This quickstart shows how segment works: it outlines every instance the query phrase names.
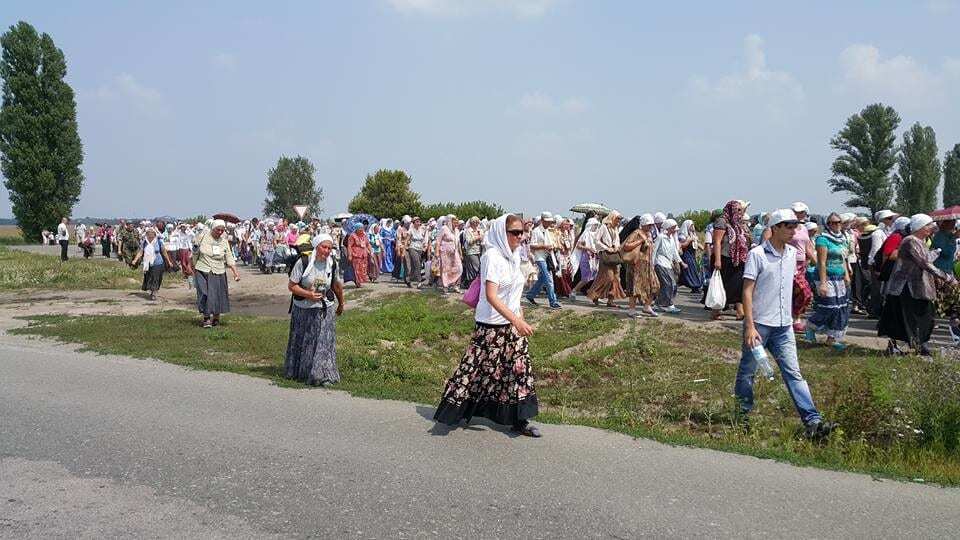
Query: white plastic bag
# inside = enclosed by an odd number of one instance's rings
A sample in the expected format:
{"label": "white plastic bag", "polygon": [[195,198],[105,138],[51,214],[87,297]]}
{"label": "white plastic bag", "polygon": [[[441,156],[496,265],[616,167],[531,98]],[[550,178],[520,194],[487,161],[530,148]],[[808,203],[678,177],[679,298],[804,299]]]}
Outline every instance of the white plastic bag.
{"label": "white plastic bag", "polygon": [[719,271],[714,270],[709,282],[705,303],[706,307],[713,310],[723,310],[726,306],[726,297],[722,277]]}

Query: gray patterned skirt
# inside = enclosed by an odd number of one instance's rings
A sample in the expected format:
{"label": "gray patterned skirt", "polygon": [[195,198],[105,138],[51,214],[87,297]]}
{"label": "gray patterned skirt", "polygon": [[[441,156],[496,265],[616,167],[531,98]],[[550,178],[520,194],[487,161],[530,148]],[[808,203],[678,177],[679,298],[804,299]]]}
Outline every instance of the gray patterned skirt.
{"label": "gray patterned skirt", "polygon": [[336,383],[340,381],[340,375],[337,367],[335,345],[335,303],[325,308],[301,308],[297,306],[292,307],[289,337],[284,366],[284,376],[312,385],[327,383]]}
{"label": "gray patterned skirt", "polygon": [[226,274],[216,274],[197,271],[195,275],[195,282],[197,297],[197,303],[198,311],[205,316],[213,314],[219,314],[228,313],[230,309]]}

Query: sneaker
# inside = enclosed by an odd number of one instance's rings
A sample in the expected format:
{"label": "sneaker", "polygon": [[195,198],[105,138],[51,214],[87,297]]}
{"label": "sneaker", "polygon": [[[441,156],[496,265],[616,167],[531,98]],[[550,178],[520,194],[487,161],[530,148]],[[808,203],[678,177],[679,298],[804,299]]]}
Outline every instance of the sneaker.
{"label": "sneaker", "polygon": [[549,308],[555,310],[559,310],[563,308],[563,306],[562,305],[558,303],[559,304],[554,304],[549,306]]}
{"label": "sneaker", "polygon": [[804,431],[804,437],[809,440],[813,440],[818,441],[827,438],[836,427],[835,423],[820,421],[822,420],[818,420],[806,425]]}
{"label": "sneaker", "polygon": [[213,325],[210,319],[204,319],[201,324],[202,328],[212,328]]}
{"label": "sneaker", "polygon": [[681,313],[682,310],[674,305],[672,305],[662,309],[664,312],[670,314],[676,314]]}
{"label": "sneaker", "polygon": [[525,298],[531,305],[536,306],[538,305],[534,298],[529,297],[525,297]]}
{"label": "sneaker", "polygon": [[804,332],[804,336],[805,340],[811,343],[816,343],[816,334],[814,330],[812,329],[806,329]]}
{"label": "sneaker", "polygon": [[648,309],[650,310],[643,310],[643,314],[644,314],[651,317],[658,318],[659,314],[654,311],[653,309]]}
{"label": "sneaker", "polygon": [[842,352],[846,350],[847,349],[847,345],[841,342],[835,342],[830,346],[837,352]]}

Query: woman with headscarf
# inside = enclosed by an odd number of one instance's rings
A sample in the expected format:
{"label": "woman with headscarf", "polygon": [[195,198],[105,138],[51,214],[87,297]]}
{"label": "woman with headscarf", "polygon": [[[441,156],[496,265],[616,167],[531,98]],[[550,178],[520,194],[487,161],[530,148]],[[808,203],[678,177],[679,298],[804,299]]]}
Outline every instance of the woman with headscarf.
{"label": "woman with headscarf", "polygon": [[619,266],[620,242],[618,228],[622,219],[621,213],[613,210],[604,220],[597,234],[596,241],[597,250],[600,257],[600,264],[598,274],[587,294],[595,305],[599,304],[599,298],[607,298],[607,307],[620,308],[613,302],[617,299],[623,299],[626,295],[620,283]]}
{"label": "woman with headscarf", "polygon": [[441,218],[436,244],[435,260],[440,262],[440,284],[442,288],[449,290],[452,286],[455,292],[459,292],[459,282],[463,269],[460,257],[459,243],[456,232],[456,219],[452,214]]}
{"label": "woman with headscarf", "polygon": [[463,250],[464,254],[463,263],[463,276],[461,281],[463,286],[468,287],[479,276],[480,266],[480,258],[482,249],[483,233],[480,229],[480,221],[478,217],[474,216],[469,219],[468,225],[463,232]]}
{"label": "woman with headscarf", "polygon": [[156,300],[156,293],[161,287],[165,268],[172,267],[173,263],[168,254],[163,240],[160,236],[157,229],[149,226],[145,231],[145,238],[141,243],[140,249],[135,256],[133,264],[142,263],[142,270],[144,274],[141,290],[149,292],[150,301]]}
{"label": "woman with headscarf", "polygon": [[630,316],[637,317],[636,306],[638,302],[643,306],[641,313],[653,317],[658,316],[653,307],[653,301],[659,291],[660,285],[653,266],[652,259],[654,244],[651,233],[654,226],[654,217],[650,214],[645,214],[633,218],[623,230],[627,233],[623,238],[622,246],[624,263],[628,270],[626,274],[627,283],[626,292],[629,298]]}
{"label": "woman with headscarf", "polygon": [[685,220],[681,226],[677,237],[681,253],[681,259],[686,265],[681,274],[679,280],[680,285],[686,286],[694,293],[699,293],[704,286],[703,275],[699,268],[697,261],[697,253],[700,246],[695,225],[692,220]]}
{"label": "woman with headscarf", "polygon": [[385,223],[380,232],[382,251],[382,256],[381,271],[386,274],[392,274],[394,271],[396,258],[395,254],[396,232],[394,228],[394,223],[393,219],[386,219]]}
{"label": "woman with headscarf", "polygon": [[931,354],[927,346],[934,327],[934,315],[933,302],[936,298],[936,281],[941,280],[952,284],[956,281],[953,276],[944,272],[933,264],[926,242],[933,233],[935,227],[931,218],[925,214],[917,214],[910,217],[909,229],[911,233],[903,238],[898,247],[898,254],[886,288],[886,298],[878,327],[878,335],[889,338],[887,352],[891,354],[898,353],[897,341],[904,341],[918,354],[927,356]]}
{"label": "woman with headscarf", "polygon": [[[724,207],[722,216],[717,219],[714,224],[713,241],[713,269],[721,272],[727,303],[735,306],[737,320],[743,320],[742,296],[743,284],[743,271],[750,245],[750,237],[749,232],[745,227],[742,219],[744,208],[742,201],[736,200],[730,200]],[[713,312],[713,320],[719,319],[721,311],[717,310]]]}
{"label": "woman with headscarf", "polygon": [[198,247],[194,269],[198,311],[203,315],[202,326],[206,329],[220,324],[220,315],[230,311],[229,297],[226,271],[229,267],[235,281],[239,281],[240,277],[236,269],[236,262],[228,242],[225,221],[218,219],[212,222],[210,230],[201,234],[196,240]]}
{"label": "woman with headscarf", "polygon": [[815,244],[816,256],[815,272],[811,284],[817,292],[814,298],[814,314],[807,318],[804,335],[807,341],[815,343],[817,331],[826,333],[829,344],[839,352],[847,348],[842,342],[848,325],[850,312],[850,277],[848,259],[848,239],[843,233],[841,216],[835,211],[828,216],[826,230],[816,238]]}
{"label": "woman with headscarf", "polygon": [[380,236],[381,227],[380,223],[374,223],[368,233],[368,239],[371,251],[370,261],[368,267],[368,276],[371,282],[378,282],[383,255],[381,235]]}
{"label": "woman with headscarf", "polygon": [[334,246],[333,238],[329,234],[321,233],[314,236],[310,244],[300,247],[300,257],[294,266],[289,277],[288,288],[293,296],[289,336],[284,365],[284,376],[311,385],[327,386],[341,381],[336,361],[335,332],[336,316],[341,315],[345,305],[342,284],[337,273],[337,264],[332,254]]}
{"label": "woman with headscarf", "polygon": [[284,243],[290,248],[294,248],[297,244],[297,240],[299,236],[299,229],[297,225],[293,223],[288,225],[288,228],[284,236]]}
{"label": "woman with headscarf", "polygon": [[538,413],[538,403],[527,339],[534,330],[524,319],[521,303],[525,280],[521,267],[519,248],[524,232],[522,220],[517,216],[507,214],[495,220],[485,237],[485,249],[481,259],[480,278],[482,282],[479,300],[474,314],[475,328],[469,345],[458,367],[447,383],[434,417],[435,421],[452,426],[476,416],[485,417],[499,424],[512,426],[513,430],[527,436],[540,437],[540,430],[528,422]]}
{"label": "woman with headscarf", "polygon": [[347,249],[350,263],[353,270],[353,280],[358,288],[369,281],[368,274],[369,263],[371,255],[371,249],[366,231],[366,227],[369,225],[367,221],[363,221],[362,223],[357,225],[353,233],[347,237]]}
{"label": "woman with headscarf", "polygon": [[583,288],[586,287],[594,280],[599,268],[599,264],[596,243],[596,235],[600,225],[600,221],[594,217],[589,217],[586,221],[579,237],[576,242],[577,253],[577,260],[573,262],[578,265],[579,273],[579,281],[573,288],[571,295],[571,299],[575,299],[575,295],[579,292],[583,292]]}
{"label": "woman with headscarf", "polygon": [[559,297],[569,298],[572,293],[574,266],[572,262],[572,257],[574,249],[573,222],[569,219],[557,216],[555,221],[557,225],[553,235],[555,245],[554,253],[557,265],[554,275],[554,282],[555,294]]}
{"label": "woman with headscarf", "polygon": [[679,245],[676,234],[677,230],[677,222],[672,219],[667,219],[661,224],[661,229],[654,246],[652,263],[660,285],[656,303],[664,312],[673,314],[681,312],[680,308],[676,307],[674,301],[677,289],[675,276],[678,269],[683,269],[687,266],[682,260],[679,253]]}

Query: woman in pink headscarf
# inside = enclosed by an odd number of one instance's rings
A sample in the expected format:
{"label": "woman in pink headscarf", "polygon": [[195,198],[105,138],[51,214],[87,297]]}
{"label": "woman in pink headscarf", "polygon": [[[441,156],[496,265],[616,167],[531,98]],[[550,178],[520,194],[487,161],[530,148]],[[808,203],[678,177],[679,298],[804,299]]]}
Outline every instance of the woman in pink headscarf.
{"label": "woman in pink headscarf", "polygon": [[[724,207],[722,216],[715,221],[713,234],[714,270],[720,272],[723,280],[727,303],[735,306],[737,319],[742,320],[744,316],[742,305],[743,273],[748,251],[750,247],[749,232],[744,225],[742,218],[746,205],[740,200],[731,200]],[[713,320],[719,319],[720,311],[713,311]]]}
{"label": "woman in pink headscarf", "polygon": [[437,238],[437,258],[440,262],[441,274],[441,284],[444,289],[449,289],[452,285],[454,291],[459,292],[458,284],[463,270],[456,227],[456,219],[452,214],[441,218],[440,231]]}

